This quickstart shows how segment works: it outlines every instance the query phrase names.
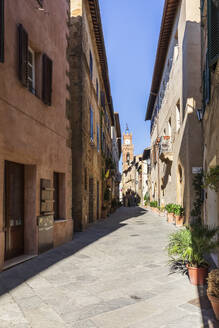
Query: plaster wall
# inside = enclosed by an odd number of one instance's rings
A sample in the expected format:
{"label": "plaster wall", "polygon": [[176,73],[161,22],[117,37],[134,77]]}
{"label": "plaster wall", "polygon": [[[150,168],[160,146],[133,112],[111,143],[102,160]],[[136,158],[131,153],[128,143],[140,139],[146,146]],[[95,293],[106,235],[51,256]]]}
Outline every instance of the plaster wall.
{"label": "plaster wall", "polygon": [[[200,86],[201,84],[200,61],[200,13],[198,1],[194,0],[191,8],[187,10],[187,2],[183,0],[176,16],[165,65],[159,93],[163,92],[163,98],[161,102],[161,106],[154,125],[151,136],[151,145],[155,144],[158,137],[165,136],[171,136],[172,151],[171,160],[167,162],[159,160],[155,165],[152,160],[151,181],[153,188],[152,196],[155,200],[160,200],[160,205],[164,206],[168,203],[177,203],[186,207],[186,216],[188,221],[192,204],[194,197],[192,185],[193,176],[192,173],[192,167],[198,167],[202,166],[201,126],[197,119],[196,110],[200,106],[201,100]],[[182,170],[182,179],[179,184],[179,170]],[[177,116],[177,105],[180,111],[179,120]],[[169,123],[171,120],[171,130]],[[176,42],[176,35],[178,40]]]}
{"label": "plaster wall", "polygon": [[[0,196],[0,234],[4,236],[3,227],[4,223],[3,200],[4,164],[6,160],[25,164],[25,203],[25,252],[34,254],[38,253],[37,217],[40,213],[40,178],[53,180],[53,172],[64,173],[66,178],[66,190],[65,219],[71,219],[71,152],[69,141],[71,132],[69,122],[66,116],[66,103],[69,99],[69,93],[66,86],[69,82],[67,74],[69,68],[66,56],[68,29],[67,25],[69,8],[67,0],[44,1],[45,12],[36,9],[36,2],[21,0],[17,1],[9,0],[5,2],[5,62],[0,64],[0,152],[1,156],[0,165],[0,179],[1,183]],[[17,24],[22,24],[28,34],[29,43],[34,50],[38,59],[36,83],[39,83],[36,96],[23,87],[18,78],[17,70],[18,54]],[[52,106],[48,107],[41,100],[42,55],[44,52],[53,60],[52,101]],[[1,254],[4,253],[4,247],[1,247]]]}

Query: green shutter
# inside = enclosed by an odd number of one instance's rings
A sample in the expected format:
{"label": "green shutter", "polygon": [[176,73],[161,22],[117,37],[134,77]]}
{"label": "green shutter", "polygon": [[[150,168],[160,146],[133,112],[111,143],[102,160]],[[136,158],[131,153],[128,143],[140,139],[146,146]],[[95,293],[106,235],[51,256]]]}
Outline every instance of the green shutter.
{"label": "green shutter", "polygon": [[209,67],[213,66],[217,61],[219,57],[219,0],[208,0],[208,57]]}
{"label": "green shutter", "polygon": [[4,62],[4,0],[0,0],[0,62]]}

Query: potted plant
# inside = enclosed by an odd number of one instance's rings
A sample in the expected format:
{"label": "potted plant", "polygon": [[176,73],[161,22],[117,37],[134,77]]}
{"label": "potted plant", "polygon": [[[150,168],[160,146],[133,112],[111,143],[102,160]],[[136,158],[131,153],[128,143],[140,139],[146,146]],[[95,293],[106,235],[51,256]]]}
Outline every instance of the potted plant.
{"label": "potted plant", "polygon": [[176,226],[183,226],[184,220],[184,208],[180,205],[175,205],[174,208],[174,213]]}
{"label": "potted plant", "polygon": [[168,214],[167,215],[167,219],[168,223],[174,223],[175,220],[174,215],[174,204],[170,203],[166,205],[165,208],[166,209]]}
{"label": "potted plant", "polygon": [[216,270],[212,270],[208,275],[208,280],[207,278],[208,284],[207,294],[210,301],[216,317],[218,321],[219,319],[219,269],[214,269]]}
{"label": "potted plant", "polygon": [[150,202],[150,206],[152,210],[152,211],[157,212],[157,210],[158,202],[156,201],[152,201]]}
{"label": "potted plant", "polygon": [[205,258],[205,256],[210,254],[219,244],[219,242],[214,239],[218,232],[218,228],[211,228],[206,225],[197,223],[173,233],[169,237],[168,250],[168,254],[171,260],[171,265],[174,266],[174,264],[180,262],[187,267],[190,280],[191,283],[195,285],[203,285],[207,276],[208,270],[209,265]]}

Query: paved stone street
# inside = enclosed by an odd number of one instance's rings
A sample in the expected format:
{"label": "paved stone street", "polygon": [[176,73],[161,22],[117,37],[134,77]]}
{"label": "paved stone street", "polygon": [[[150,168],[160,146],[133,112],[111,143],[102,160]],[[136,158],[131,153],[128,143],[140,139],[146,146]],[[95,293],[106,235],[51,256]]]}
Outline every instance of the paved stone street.
{"label": "paved stone street", "polygon": [[[205,297],[201,297],[201,308],[199,304],[198,289],[191,285],[186,276],[176,275],[168,275],[167,257],[164,248],[166,244],[168,233],[176,229],[173,225],[167,224],[164,218],[140,208],[122,208],[108,218],[93,225],[85,232],[76,234],[73,241],[61,247],[55,249],[0,274],[0,328],[64,328],[126,328],[163,328],[218,327],[212,317],[212,312]],[[202,317],[206,317],[203,325]]]}

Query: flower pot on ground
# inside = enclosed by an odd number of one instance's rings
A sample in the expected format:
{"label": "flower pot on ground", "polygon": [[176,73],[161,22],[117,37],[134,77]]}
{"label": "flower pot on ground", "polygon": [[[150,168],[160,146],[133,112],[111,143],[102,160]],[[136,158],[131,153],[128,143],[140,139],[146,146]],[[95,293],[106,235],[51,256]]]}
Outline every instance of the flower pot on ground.
{"label": "flower pot on ground", "polygon": [[179,226],[183,226],[184,222],[184,216],[181,216],[175,215],[175,220],[176,226],[181,227]]}
{"label": "flower pot on ground", "polygon": [[175,222],[174,211],[174,204],[170,203],[166,205],[165,208],[168,214],[167,215],[167,219],[168,223],[173,223]]}
{"label": "flower pot on ground", "polygon": [[214,269],[216,270],[213,270],[209,273],[207,281],[208,281],[208,286],[207,293],[209,300],[210,301],[217,320],[219,320],[219,269]]}
{"label": "flower pot on ground", "polygon": [[184,220],[184,208],[180,205],[175,205],[174,208],[174,213],[176,226],[183,226]]}
{"label": "flower pot on ground", "polygon": [[203,285],[207,282],[206,281],[208,274],[208,265],[205,266],[207,267],[194,267],[187,265],[188,273],[190,280],[191,284],[196,285]]}
{"label": "flower pot on ground", "polygon": [[171,269],[176,267],[176,263],[181,263],[183,268],[187,267],[190,280],[192,284],[197,285],[204,284],[207,272],[208,266],[209,265],[205,258],[208,255],[213,251],[219,246],[219,242],[214,239],[217,234],[219,230],[217,227],[212,228],[205,225],[198,224],[190,225],[190,226],[173,233],[169,237],[169,242],[167,248],[170,259]]}

